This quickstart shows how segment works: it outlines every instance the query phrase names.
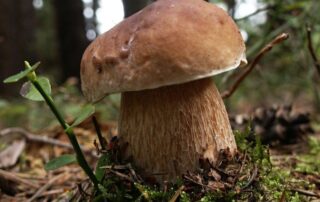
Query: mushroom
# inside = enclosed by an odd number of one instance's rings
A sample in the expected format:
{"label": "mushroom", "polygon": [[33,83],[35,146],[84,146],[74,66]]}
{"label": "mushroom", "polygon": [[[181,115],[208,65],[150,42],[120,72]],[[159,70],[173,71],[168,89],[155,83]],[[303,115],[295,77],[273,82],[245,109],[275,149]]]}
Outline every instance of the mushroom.
{"label": "mushroom", "polygon": [[246,62],[245,55],[245,45],[237,26],[227,13],[215,5],[199,0],[158,0],[134,15],[126,19],[105,33],[96,38],[89,46],[84,53],[81,64],[81,77],[83,93],[89,101],[96,102],[111,93],[121,92],[121,105],[118,129],[120,141],[128,144],[124,156],[131,157],[135,165],[147,174],[160,174],[157,178],[163,180],[173,180],[188,171],[195,171],[199,166],[199,159],[208,159],[212,164],[216,164],[220,150],[228,150],[231,155],[235,154],[237,148],[223,101],[215,85],[210,77],[235,68],[239,66],[241,62]]}

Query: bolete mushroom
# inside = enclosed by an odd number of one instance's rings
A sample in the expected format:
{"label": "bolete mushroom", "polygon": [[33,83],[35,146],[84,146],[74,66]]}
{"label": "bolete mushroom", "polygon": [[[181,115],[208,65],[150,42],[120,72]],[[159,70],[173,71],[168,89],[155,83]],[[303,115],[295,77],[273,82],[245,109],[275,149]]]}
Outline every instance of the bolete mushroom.
{"label": "bolete mushroom", "polygon": [[89,101],[96,102],[108,94],[118,92],[122,93],[119,123],[119,136],[120,140],[127,143],[126,156],[131,156],[135,165],[149,174],[162,174],[161,179],[172,180],[179,176],[187,171],[195,171],[199,166],[199,159],[208,159],[212,164],[216,163],[220,150],[229,150],[232,155],[237,149],[224,104],[218,91],[210,77],[235,68],[245,59],[245,45],[237,26],[225,11],[214,5],[201,0],[158,0],[134,15],[126,19],[110,30],[96,38],[86,50],[82,58],[81,71],[82,91]]}

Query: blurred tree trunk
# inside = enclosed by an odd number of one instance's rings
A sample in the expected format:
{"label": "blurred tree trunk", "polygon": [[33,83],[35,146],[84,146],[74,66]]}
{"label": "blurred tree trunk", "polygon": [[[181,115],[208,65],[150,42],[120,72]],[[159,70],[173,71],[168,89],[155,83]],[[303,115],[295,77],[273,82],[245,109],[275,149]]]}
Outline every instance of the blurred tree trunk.
{"label": "blurred tree trunk", "polygon": [[226,5],[227,3],[228,12],[233,19],[235,15],[236,4],[236,0],[225,0]]}
{"label": "blurred tree trunk", "polygon": [[124,8],[125,18],[126,18],[137,12],[143,8],[151,2],[148,0],[122,0]]}
{"label": "blurred tree trunk", "polygon": [[98,29],[97,15],[97,11],[99,7],[99,0],[93,0],[92,3],[92,8],[94,13],[93,14],[93,18],[92,16],[93,20],[94,30],[96,33],[97,36],[99,34]]}
{"label": "blurred tree trunk", "polygon": [[85,19],[83,15],[83,4],[82,0],[54,0],[53,2],[55,10],[57,33],[59,44],[59,53],[61,62],[62,72],[62,79],[64,80],[71,76],[75,76],[79,78],[79,71],[81,58],[83,53],[85,49],[89,43],[88,39],[86,38]]}
{"label": "blurred tree trunk", "polygon": [[24,68],[23,63],[24,60],[30,60],[30,62],[34,62],[33,51],[34,44],[35,16],[34,8],[31,0],[0,0],[0,90],[1,88],[0,94],[8,96],[9,95],[17,95],[17,88],[21,84],[13,84],[9,85],[2,82],[4,78],[12,74],[17,73]]}
{"label": "blurred tree trunk", "polygon": [[[129,17],[130,16],[137,12],[149,4],[157,0],[122,0],[124,8],[125,18]],[[210,1],[208,0],[204,0],[208,2]]]}

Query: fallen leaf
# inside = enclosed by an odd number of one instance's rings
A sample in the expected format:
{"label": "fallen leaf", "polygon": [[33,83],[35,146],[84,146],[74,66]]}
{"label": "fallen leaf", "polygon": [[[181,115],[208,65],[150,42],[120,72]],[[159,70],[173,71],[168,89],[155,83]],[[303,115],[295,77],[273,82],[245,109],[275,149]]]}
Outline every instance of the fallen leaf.
{"label": "fallen leaf", "polygon": [[25,140],[23,139],[21,140],[16,140],[11,143],[11,144],[2,151],[0,153],[0,168],[6,168],[15,165],[25,147]]}

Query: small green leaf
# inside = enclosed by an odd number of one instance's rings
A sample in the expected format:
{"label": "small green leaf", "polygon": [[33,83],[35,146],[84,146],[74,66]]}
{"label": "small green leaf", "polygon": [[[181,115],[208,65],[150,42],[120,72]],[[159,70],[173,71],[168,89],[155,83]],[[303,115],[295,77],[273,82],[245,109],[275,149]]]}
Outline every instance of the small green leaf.
{"label": "small green leaf", "polygon": [[104,185],[98,184],[98,187],[100,191],[104,194],[108,194],[108,193],[107,189],[103,186]]}
{"label": "small green leaf", "polygon": [[92,115],[95,111],[95,107],[92,105],[89,104],[87,105],[81,109],[81,110],[78,115],[78,117],[70,127],[74,127],[80,124],[81,123],[86,119]]}
{"label": "small green leaf", "polygon": [[97,163],[96,169],[95,172],[96,178],[97,178],[99,182],[101,182],[104,176],[105,170],[105,169],[100,167],[108,165],[111,163],[110,160],[110,156],[107,152],[106,154],[103,154],[99,159]]}
{"label": "small green leaf", "polygon": [[[44,100],[42,96],[39,92],[29,80],[28,82],[24,83],[21,89],[20,90],[20,95],[21,95],[26,98],[35,101],[42,101]],[[40,85],[45,92],[49,95],[51,94],[51,87],[49,79],[45,77],[38,77],[36,80]]]}
{"label": "small green leaf", "polygon": [[25,69],[25,70],[18,73],[9,77],[2,82],[6,83],[13,83],[18,81],[25,77],[30,73],[34,71],[36,69],[37,69],[40,64],[40,62],[38,62],[35,64],[30,68]]}
{"label": "small green leaf", "polygon": [[67,154],[68,155],[63,155],[58,157],[51,160],[45,165],[45,169],[46,171],[53,170],[57,169],[66,165],[69,164],[76,162],[77,160],[75,155]]}

